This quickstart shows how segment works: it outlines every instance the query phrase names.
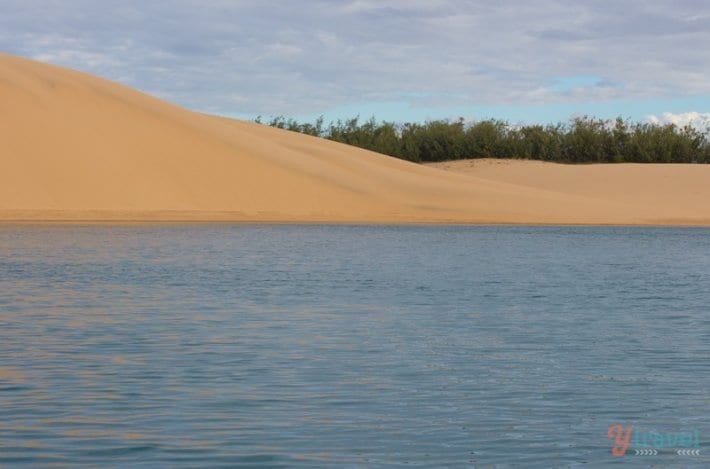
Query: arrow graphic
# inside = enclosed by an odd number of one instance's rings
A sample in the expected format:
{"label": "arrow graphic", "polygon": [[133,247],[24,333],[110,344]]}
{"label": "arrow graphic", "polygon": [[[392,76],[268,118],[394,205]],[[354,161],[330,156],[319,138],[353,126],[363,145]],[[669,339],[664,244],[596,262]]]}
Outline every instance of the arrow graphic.
{"label": "arrow graphic", "polygon": [[681,449],[677,450],[677,455],[690,456],[699,456],[700,454],[700,449]]}
{"label": "arrow graphic", "polygon": [[636,455],[648,456],[649,455],[657,455],[658,451],[654,449],[636,449],[635,452]]}

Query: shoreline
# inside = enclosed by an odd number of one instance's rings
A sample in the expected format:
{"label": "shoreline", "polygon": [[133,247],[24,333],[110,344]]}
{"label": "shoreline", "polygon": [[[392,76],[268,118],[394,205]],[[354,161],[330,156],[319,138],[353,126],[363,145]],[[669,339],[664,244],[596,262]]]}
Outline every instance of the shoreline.
{"label": "shoreline", "polygon": [[460,227],[586,227],[593,228],[597,227],[642,228],[687,228],[710,229],[710,220],[697,222],[666,222],[650,221],[646,223],[606,223],[564,222],[532,222],[478,221],[474,222],[458,221],[426,221],[348,220],[288,220],[266,219],[244,219],[240,220],[222,219],[142,219],[120,218],[111,219],[69,218],[30,218],[26,219],[0,219],[0,227],[14,225],[126,225],[157,225],[162,226],[173,225],[188,226],[211,225],[256,225],[273,226],[279,225],[300,226],[399,226],[406,227],[410,226],[433,227],[441,226]]}

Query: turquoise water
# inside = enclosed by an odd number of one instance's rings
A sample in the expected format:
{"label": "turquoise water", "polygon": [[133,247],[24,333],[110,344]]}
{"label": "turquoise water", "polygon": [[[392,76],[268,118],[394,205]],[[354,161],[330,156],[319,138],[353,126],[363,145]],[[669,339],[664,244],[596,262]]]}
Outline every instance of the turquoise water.
{"label": "turquoise water", "polygon": [[[258,467],[397,465],[499,467],[707,466],[710,422],[710,229],[643,228],[196,225],[3,225],[0,234],[0,466],[53,467],[161,466]],[[634,432],[695,433],[701,452],[699,456],[678,455],[674,448],[664,448],[655,456],[635,456],[633,438],[624,457],[613,457],[607,432],[611,424],[634,425]]]}

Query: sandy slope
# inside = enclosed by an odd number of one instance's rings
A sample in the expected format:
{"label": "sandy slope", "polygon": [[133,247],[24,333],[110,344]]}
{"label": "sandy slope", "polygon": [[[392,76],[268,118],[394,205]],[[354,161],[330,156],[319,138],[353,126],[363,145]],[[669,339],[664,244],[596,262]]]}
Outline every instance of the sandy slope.
{"label": "sandy slope", "polygon": [[[638,224],[655,223],[710,224],[710,209],[701,204],[710,182],[710,172],[701,167],[656,168],[652,174],[640,167],[625,167],[612,184],[625,197],[621,201],[609,196],[608,186],[580,188],[580,183],[550,184],[568,178],[568,168],[556,165],[540,166],[545,178],[526,177],[525,163],[509,165],[520,177],[496,173],[464,174],[413,164],[339,144],[245,122],[194,113],[111,82],[73,71],[0,54],[0,220],[219,220],[246,221],[590,223]],[[661,191],[654,200],[666,200],[662,205],[649,204],[641,192],[646,187]],[[575,176],[584,182],[595,166],[574,168]],[[697,181],[702,192],[696,194],[685,181]],[[659,185],[671,173],[673,184]],[[607,168],[608,174],[615,174],[615,168]]]}
{"label": "sandy slope", "polygon": [[433,167],[488,180],[507,183],[614,202],[630,207],[651,208],[653,220],[661,224],[706,224],[710,216],[710,165],[674,164],[615,164],[567,165],[537,161],[489,159],[466,160],[427,164]]}

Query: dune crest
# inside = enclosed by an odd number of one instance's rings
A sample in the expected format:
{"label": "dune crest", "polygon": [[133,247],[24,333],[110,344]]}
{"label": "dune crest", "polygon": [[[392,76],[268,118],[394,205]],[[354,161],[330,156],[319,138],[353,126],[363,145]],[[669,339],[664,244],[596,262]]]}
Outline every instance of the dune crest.
{"label": "dune crest", "polygon": [[[710,213],[694,191],[674,195],[671,202],[657,207],[631,197],[619,200],[604,196],[609,187],[579,191],[574,185],[531,183],[524,177],[513,178],[439,169],[407,162],[341,144],[250,123],[192,112],[120,85],[79,72],[0,53],[0,220],[154,220],[333,222],[569,223],[614,224],[685,224],[710,225]],[[658,170],[659,177],[683,178],[702,169],[703,182],[710,183],[708,168],[695,166],[669,173]],[[657,186],[653,181],[636,181],[637,172],[625,169],[630,194],[640,185]],[[549,167],[549,179],[554,180],[558,167]],[[585,178],[584,166],[576,177]]]}

